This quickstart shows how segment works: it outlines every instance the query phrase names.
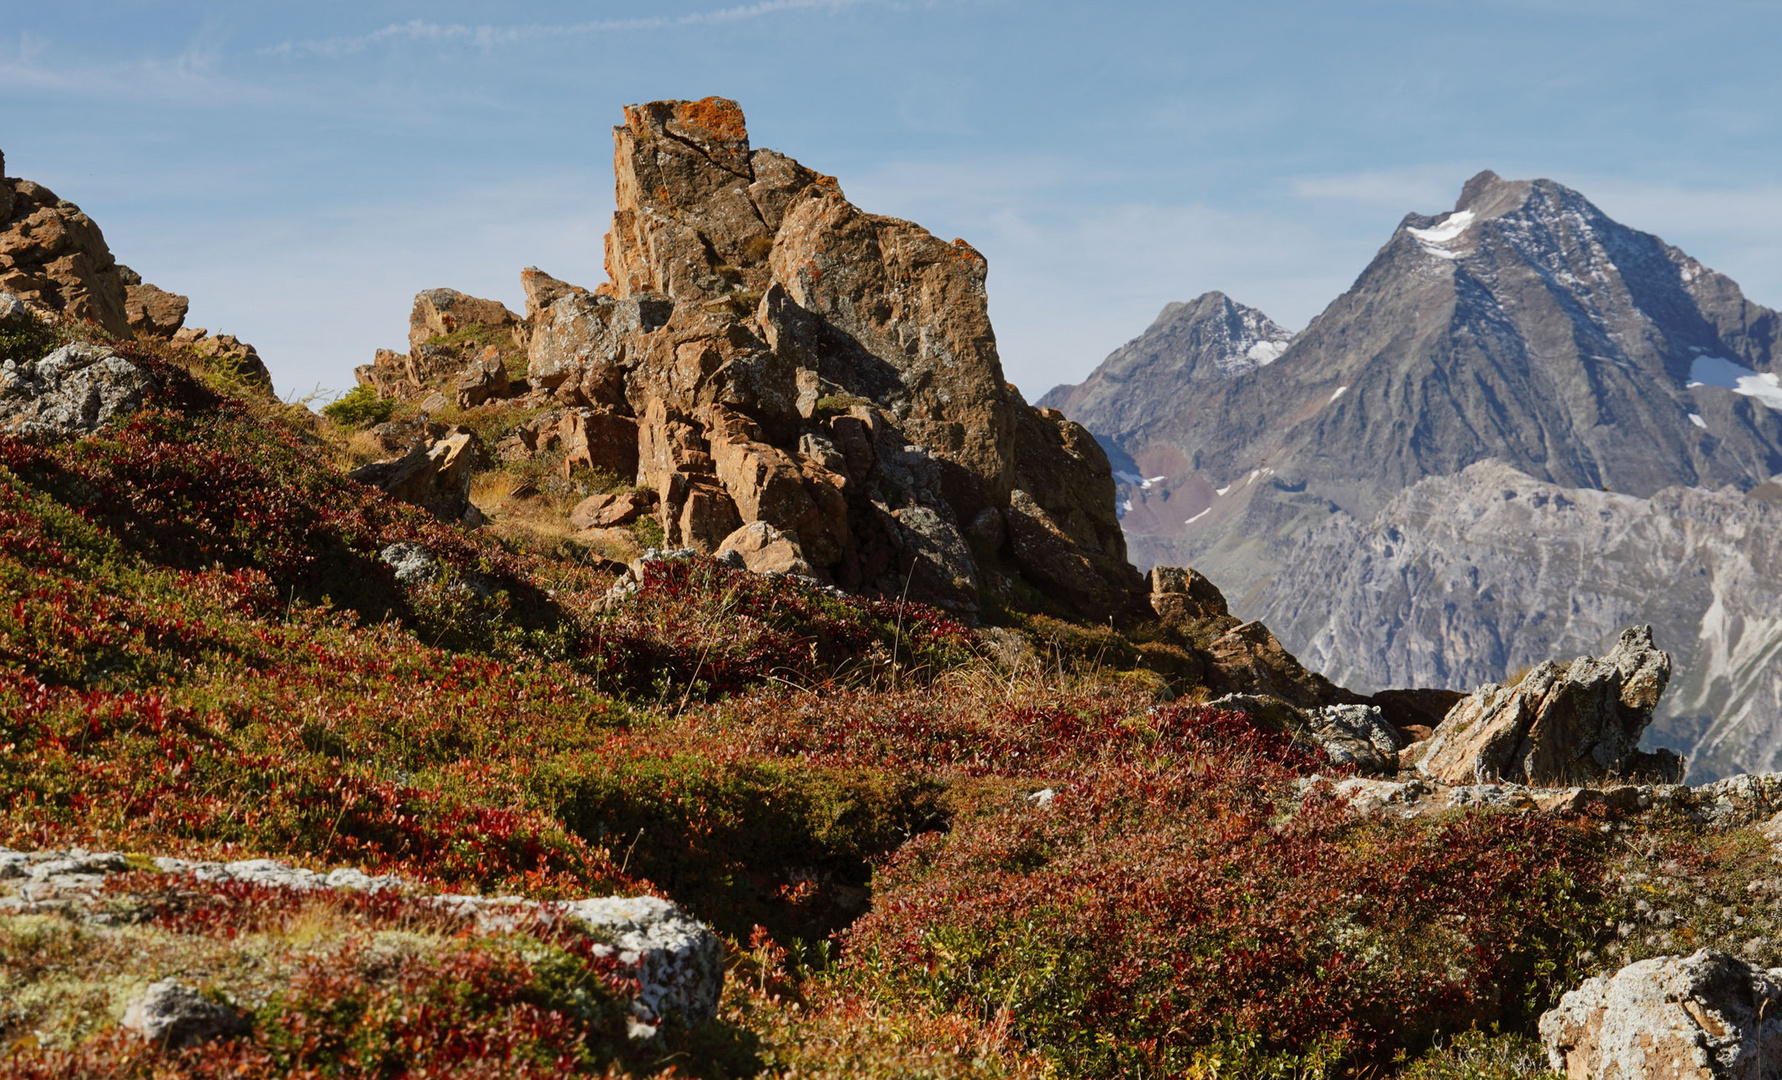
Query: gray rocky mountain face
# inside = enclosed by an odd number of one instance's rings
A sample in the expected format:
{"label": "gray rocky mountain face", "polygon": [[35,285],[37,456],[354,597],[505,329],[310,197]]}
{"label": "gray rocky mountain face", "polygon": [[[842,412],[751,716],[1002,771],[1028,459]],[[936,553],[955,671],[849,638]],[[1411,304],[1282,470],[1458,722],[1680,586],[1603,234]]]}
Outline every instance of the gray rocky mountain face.
{"label": "gray rocky mountain face", "polygon": [[1629,623],[1651,622],[1658,643],[1676,656],[1676,675],[1658,707],[1647,742],[1688,753],[1692,782],[1782,766],[1782,491],[1768,484],[1753,497],[1733,489],[1667,488],[1648,498],[1549,485],[1496,462],[1484,462],[1453,476],[1427,478],[1395,497],[1368,523],[1338,512],[1301,546],[1262,596],[1269,623],[1308,666],[1363,692],[1385,685],[1475,686],[1546,661],[1596,651]]}
{"label": "gray rocky mountain face", "polygon": [[1112,356],[1081,386],[1056,388],[1046,399],[1092,431],[1134,481],[1121,489],[1123,524],[1135,563],[1193,565],[1221,586],[1235,613],[1268,622],[1288,648],[1340,683],[1362,687],[1424,685],[1466,689],[1537,661],[1606,649],[1626,624],[1648,621],[1678,658],[1677,679],[1648,740],[1692,753],[1696,777],[1782,762],[1782,690],[1777,647],[1782,570],[1774,555],[1775,509],[1762,498],[1782,462],[1782,321],[1727,279],[1659,239],[1612,221],[1580,194],[1550,180],[1506,181],[1487,171],[1468,182],[1451,213],[1407,216],[1359,279],[1268,365],[1246,366],[1229,347],[1224,365],[1203,353],[1219,322],[1204,297],[1176,314],[1200,324],[1159,334],[1167,318]]}

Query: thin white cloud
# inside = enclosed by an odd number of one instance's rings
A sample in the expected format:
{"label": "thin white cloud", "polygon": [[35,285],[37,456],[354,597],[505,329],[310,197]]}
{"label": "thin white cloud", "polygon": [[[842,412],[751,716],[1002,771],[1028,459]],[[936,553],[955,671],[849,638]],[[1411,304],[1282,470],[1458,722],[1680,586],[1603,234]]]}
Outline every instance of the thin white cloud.
{"label": "thin white cloud", "polygon": [[605,33],[660,30],[734,22],[789,12],[836,12],[874,0],[760,0],[754,3],[672,16],[648,16],[595,20],[572,24],[469,25],[431,22],[420,19],[386,26],[363,35],[316,40],[288,41],[261,51],[270,54],[305,54],[332,57],[351,55],[393,42],[454,43],[487,49],[542,40]]}

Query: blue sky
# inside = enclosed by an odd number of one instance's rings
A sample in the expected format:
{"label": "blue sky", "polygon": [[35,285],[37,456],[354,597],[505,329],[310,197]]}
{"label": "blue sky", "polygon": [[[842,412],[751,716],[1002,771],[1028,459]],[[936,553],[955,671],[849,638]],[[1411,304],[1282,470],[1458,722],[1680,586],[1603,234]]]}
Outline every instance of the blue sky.
{"label": "blue sky", "polygon": [[403,347],[411,294],[441,284],[520,305],[518,270],[528,264],[588,286],[603,279],[601,242],[612,201],[610,129],[625,102],[722,94],[742,102],[754,140],[837,177],[856,204],[968,240],[989,256],[991,303],[1006,371],[1030,396],[1086,374],[1105,354],[1143,329],[1163,304],[1219,288],[1297,330],[1349,284],[1405,212],[1447,209],[1466,178],[1487,166],[1510,178],[1549,176],[1581,189],[1619,220],[1655,232],[1741,282],[1753,301],[1782,307],[1781,3],[1528,0],[1071,4],[992,0],[674,0],[666,3],[114,2],[0,0],[0,141],[9,173],[43,182],[96,217],[121,260],[193,301],[191,322],[255,341],[284,393],[343,388],[376,347]]}

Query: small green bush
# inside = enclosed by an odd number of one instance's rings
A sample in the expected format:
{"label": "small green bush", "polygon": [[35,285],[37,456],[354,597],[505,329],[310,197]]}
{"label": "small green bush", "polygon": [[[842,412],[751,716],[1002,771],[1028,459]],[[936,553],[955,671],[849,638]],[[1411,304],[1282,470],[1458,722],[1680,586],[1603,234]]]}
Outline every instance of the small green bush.
{"label": "small green bush", "polygon": [[9,328],[0,328],[0,358],[23,362],[39,359],[57,346],[57,336],[51,326],[33,319],[22,326]]}
{"label": "small green bush", "polygon": [[396,401],[380,397],[374,389],[367,385],[359,385],[322,409],[323,416],[339,426],[356,430],[360,430],[389,421],[396,406]]}

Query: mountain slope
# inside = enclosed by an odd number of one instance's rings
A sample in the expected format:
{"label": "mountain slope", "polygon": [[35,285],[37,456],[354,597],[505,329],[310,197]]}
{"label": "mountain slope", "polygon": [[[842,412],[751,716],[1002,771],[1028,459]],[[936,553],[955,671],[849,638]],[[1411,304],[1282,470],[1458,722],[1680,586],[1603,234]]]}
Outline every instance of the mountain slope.
{"label": "mountain slope", "polygon": [[[1735,283],[1658,238],[1614,222],[1579,193],[1549,180],[1506,181],[1487,171],[1468,181],[1451,213],[1407,216],[1351,289],[1327,308],[1275,362],[1219,380],[1171,356],[1134,364],[1132,345],[1115,354],[1084,384],[1048,396],[1132,461],[1144,482],[1127,487],[1123,522],[1136,563],[1193,564],[1219,584],[1239,613],[1278,625],[1283,643],[1341,681],[1378,686],[1416,682],[1460,688],[1559,653],[1601,648],[1626,621],[1654,621],[1664,646],[1695,656],[1711,599],[1694,589],[1704,551],[1691,500],[1712,497],[1719,536],[1751,535],[1768,510],[1744,495],[1782,470],[1782,354],[1777,313],[1746,300]],[[1609,491],[1602,524],[1646,522],[1649,544],[1597,550],[1573,521],[1537,516],[1520,536],[1476,537],[1450,527],[1484,496],[1467,485],[1422,487],[1488,460],[1587,504]],[[1777,708],[1730,707],[1743,691],[1731,652],[1700,646],[1702,670],[1685,672],[1696,716],[1719,716],[1720,765],[1766,762]],[[1418,535],[1431,522],[1445,526],[1422,541],[1435,563],[1405,562],[1389,586],[1370,577],[1363,549],[1377,543],[1408,559],[1395,535]],[[1582,620],[1566,610],[1592,574],[1654,585]],[[1769,564],[1739,575],[1776,595],[1782,570]],[[1475,602],[1485,587],[1469,560],[1496,566],[1494,603]],[[1547,572],[1561,551],[1585,551],[1590,557],[1562,575]],[[1704,725],[1678,719],[1674,739],[1688,742]],[[1657,583],[1691,582],[1687,598]]]}
{"label": "mountain slope", "polygon": [[1452,476],[1427,478],[1395,497],[1368,523],[1337,513],[1297,551],[1263,596],[1270,622],[1310,666],[1350,685],[1477,685],[1548,659],[1590,653],[1631,623],[1651,623],[1658,641],[1677,658],[1677,672],[1649,739],[1690,753],[1693,782],[1782,764],[1782,616],[1775,590],[1782,572],[1782,492],[1767,484],[1755,499],[1731,489],[1667,488],[1648,498],[1544,484],[1497,462],[1482,462]]}

